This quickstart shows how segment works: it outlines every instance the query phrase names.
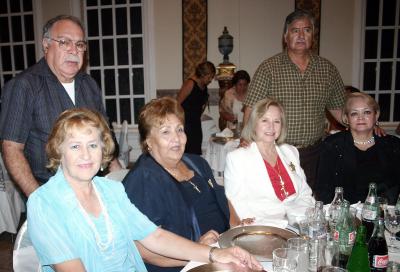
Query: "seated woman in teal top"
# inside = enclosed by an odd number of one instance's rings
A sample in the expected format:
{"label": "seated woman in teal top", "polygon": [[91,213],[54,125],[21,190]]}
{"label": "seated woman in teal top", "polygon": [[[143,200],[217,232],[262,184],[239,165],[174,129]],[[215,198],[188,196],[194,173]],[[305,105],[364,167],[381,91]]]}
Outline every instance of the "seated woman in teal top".
{"label": "seated woman in teal top", "polygon": [[174,258],[186,260],[232,262],[260,269],[259,263],[247,252],[239,248],[213,249],[208,246],[197,244],[157,227],[130,202],[121,184],[101,177],[94,177],[100,168],[107,165],[112,157],[114,146],[109,127],[101,115],[90,110],[76,108],[64,112],[57,120],[48,141],[46,149],[49,160],[49,168],[58,172],[44,185],[31,194],[28,201],[28,232],[44,271],[147,271],[133,241],[137,241],[146,248],[154,252]]}

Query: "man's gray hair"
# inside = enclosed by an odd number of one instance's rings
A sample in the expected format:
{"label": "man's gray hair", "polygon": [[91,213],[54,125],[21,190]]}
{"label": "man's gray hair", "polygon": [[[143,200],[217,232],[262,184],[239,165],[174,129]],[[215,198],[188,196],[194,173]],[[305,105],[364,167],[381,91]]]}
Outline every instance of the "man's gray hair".
{"label": "man's gray hair", "polygon": [[296,20],[305,18],[309,19],[312,25],[312,29],[314,32],[315,20],[315,19],[313,15],[309,12],[304,10],[298,9],[286,16],[283,33],[284,36],[287,32],[290,24],[291,24]]}
{"label": "man's gray hair", "polygon": [[47,21],[43,28],[42,38],[45,39],[49,39],[51,38],[51,34],[50,33],[53,26],[56,22],[63,20],[68,20],[73,22],[79,26],[83,32],[84,34],[85,30],[79,18],[76,17],[71,15],[59,15]]}

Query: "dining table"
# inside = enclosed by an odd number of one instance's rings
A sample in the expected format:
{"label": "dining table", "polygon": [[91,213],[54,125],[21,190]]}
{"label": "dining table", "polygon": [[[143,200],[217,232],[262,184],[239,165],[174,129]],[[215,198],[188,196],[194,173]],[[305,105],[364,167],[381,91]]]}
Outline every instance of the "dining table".
{"label": "dining table", "polygon": [[[187,265],[180,271],[183,272],[189,272],[193,269],[206,263],[194,261],[191,261],[187,263]],[[388,253],[390,262],[394,262],[400,265],[400,251],[398,252],[393,252],[389,251]],[[268,272],[272,272],[273,270],[272,265],[272,261],[268,260],[264,260],[257,258],[260,262],[263,267],[264,270]],[[295,227],[288,225],[288,227],[284,230],[289,231],[298,234],[298,229]],[[389,241],[390,233],[386,230],[385,232],[386,240]],[[220,244],[224,244],[224,243],[220,241],[210,246],[213,246],[220,247]],[[399,242],[398,240],[394,242],[396,247],[400,248],[400,240]],[[226,231],[228,232],[232,230],[233,229]],[[224,235],[222,233],[220,237]]]}
{"label": "dining table", "polygon": [[240,139],[236,137],[218,137],[214,135],[211,135],[208,142],[203,156],[207,161],[212,169],[213,173],[216,178],[223,177],[225,166],[226,157],[228,153],[238,148],[240,141]]}

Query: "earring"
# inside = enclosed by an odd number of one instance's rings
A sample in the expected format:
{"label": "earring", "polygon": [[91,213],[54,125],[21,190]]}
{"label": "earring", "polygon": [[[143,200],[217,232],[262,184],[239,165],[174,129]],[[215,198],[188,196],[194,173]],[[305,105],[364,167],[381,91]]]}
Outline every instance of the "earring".
{"label": "earring", "polygon": [[100,169],[102,172],[104,170],[103,166],[101,166]]}
{"label": "earring", "polygon": [[376,121],[375,125],[378,127],[379,127],[379,121]]}
{"label": "earring", "polygon": [[147,151],[149,152],[153,151],[152,150],[150,146],[147,146]]}

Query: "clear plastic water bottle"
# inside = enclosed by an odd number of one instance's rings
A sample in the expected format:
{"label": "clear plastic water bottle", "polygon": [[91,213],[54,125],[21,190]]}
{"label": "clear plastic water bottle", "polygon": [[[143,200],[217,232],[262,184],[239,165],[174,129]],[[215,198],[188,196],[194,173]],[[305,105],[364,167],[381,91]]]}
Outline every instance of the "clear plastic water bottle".
{"label": "clear plastic water bottle", "polygon": [[327,233],[327,223],[325,217],[325,213],[323,209],[323,202],[318,200],[315,204],[315,206],[314,213],[309,225],[309,237],[312,239],[326,239]]}
{"label": "clear plastic water bottle", "polygon": [[327,239],[327,225],[325,217],[325,213],[323,209],[323,202],[318,200],[315,204],[314,213],[310,221],[309,226],[310,247],[309,264],[309,271],[315,271],[325,263],[324,257],[324,253],[326,245]]}

